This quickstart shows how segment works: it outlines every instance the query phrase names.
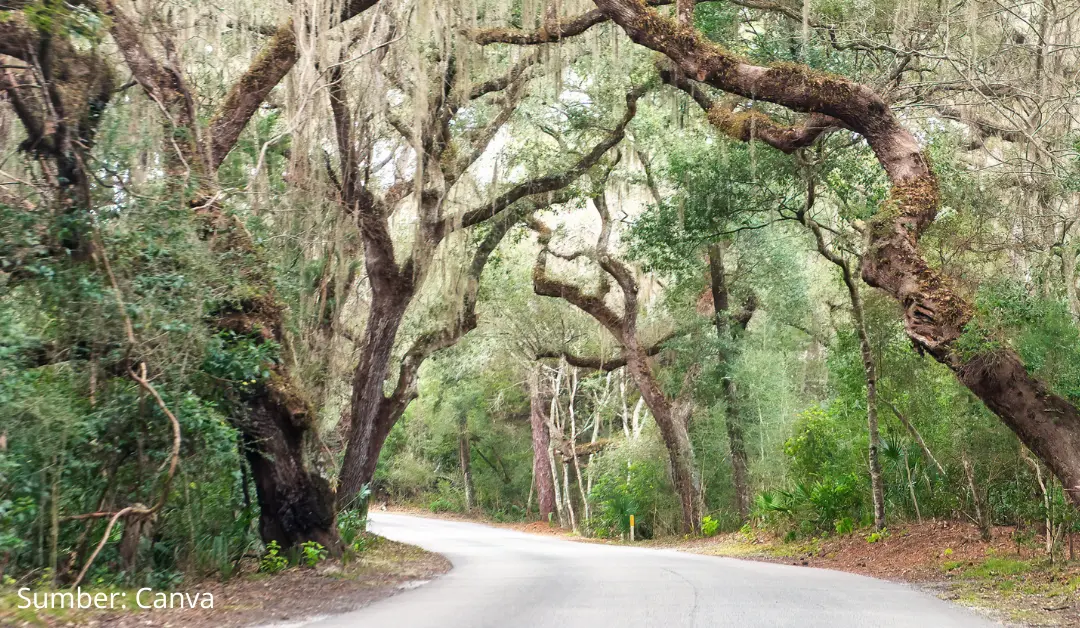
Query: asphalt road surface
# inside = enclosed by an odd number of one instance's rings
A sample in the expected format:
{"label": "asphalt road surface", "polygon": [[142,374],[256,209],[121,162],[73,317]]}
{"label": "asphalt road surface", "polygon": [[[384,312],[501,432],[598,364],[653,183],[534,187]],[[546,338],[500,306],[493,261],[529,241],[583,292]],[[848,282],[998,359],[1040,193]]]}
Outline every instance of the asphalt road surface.
{"label": "asphalt road surface", "polygon": [[705,556],[673,551],[574,542],[474,524],[372,512],[371,529],[382,536],[444,554],[455,566],[447,575],[354,612],[306,624],[312,628],[511,628],[700,627],[763,628],[767,627],[972,628],[1000,626],[973,613],[903,585],[836,571]]}

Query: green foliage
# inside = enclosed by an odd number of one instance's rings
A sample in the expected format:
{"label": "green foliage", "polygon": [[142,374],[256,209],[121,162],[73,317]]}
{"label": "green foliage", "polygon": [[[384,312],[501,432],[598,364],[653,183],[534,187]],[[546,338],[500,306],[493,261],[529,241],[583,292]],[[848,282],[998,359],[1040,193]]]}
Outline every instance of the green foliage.
{"label": "green foliage", "polygon": [[271,541],[266,547],[266,551],[260,559],[259,566],[260,572],[273,574],[282,571],[288,567],[289,563],[288,558],[282,555],[280,545],[275,541]]}
{"label": "green foliage", "polygon": [[844,517],[836,520],[834,523],[834,528],[837,535],[848,535],[855,531],[855,521],[850,517]]}
{"label": "green foliage", "polygon": [[270,377],[269,367],[276,362],[279,348],[277,343],[257,338],[243,337],[231,331],[223,331],[210,338],[206,348],[206,355],[203,367],[206,373],[221,380],[238,384],[241,390],[247,390]]}
{"label": "green foliage", "polygon": [[[20,537],[20,530],[26,530],[35,519],[36,505],[30,497],[22,497],[13,502],[7,499],[0,501],[0,554],[8,556],[13,555],[18,555],[27,548],[28,543],[25,539]],[[0,457],[4,456],[0,452]]]}
{"label": "green foliage", "polygon": [[1052,384],[1058,393],[1072,400],[1080,400],[1080,332],[1066,306],[1056,299],[1037,298],[1016,281],[1000,280],[984,284],[977,295],[975,316],[965,329],[965,333],[956,345],[968,357],[1005,348],[1016,350],[1023,359],[1026,369]]}
{"label": "green foliage", "polygon": [[866,543],[871,544],[877,543],[889,537],[889,533],[888,530],[883,528],[883,529],[879,531],[875,531],[866,536]]}
{"label": "green foliage", "polygon": [[720,524],[719,521],[708,515],[702,519],[701,526],[702,534],[706,537],[712,537],[718,532]]}
{"label": "green foliage", "polygon": [[358,552],[363,551],[358,545],[363,545],[364,539],[364,535],[367,525],[367,518],[363,516],[359,510],[347,510],[339,513],[337,520],[337,528],[343,544]]}
{"label": "green foliage", "polygon": [[604,473],[595,482],[589,499],[594,505],[594,517],[588,524],[593,531],[603,530],[609,535],[629,534],[631,514],[635,516],[635,533],[638,538],[651,538],[657,523],[653,515],[658,502],[658,490],[664,487],[663,468],[656,460],[632,461],[629,466],[623,466],[621,472],[614,470],[610,473]]}
{"label": "green foliage", "polygon": [[1032,561],[995,557],[988,557],[983,561],[963,571],[964,575],[971,578],[986,579],[1002,576],[1016,576],[1032,571],[1036,566]]}
{"label": "green foliage", "polygon": [[457,503],[445,497],[437,497],[431,501],[428,507],[432,513],[451,512],[462,512],[463,508]]}
{"label": "green foliage", "polygon": [[825,478],[830,481],[843,473],[848,466],[851,449],[850,442],[845,439],[845,434],[849,431],[835,412],[819,407],[811,407],[799,415],[794,425],[794,435],[784,443],[784,453],[789,457],[792,471],[797,478]]}
{"label": "green foliage", "polygon": [[302,544],[300,549],[301,551],[300,558],[303,565],[310,568],[314,568],[318,563],[326,559],[328,553],[324,546],[314,541],[309,541]]}

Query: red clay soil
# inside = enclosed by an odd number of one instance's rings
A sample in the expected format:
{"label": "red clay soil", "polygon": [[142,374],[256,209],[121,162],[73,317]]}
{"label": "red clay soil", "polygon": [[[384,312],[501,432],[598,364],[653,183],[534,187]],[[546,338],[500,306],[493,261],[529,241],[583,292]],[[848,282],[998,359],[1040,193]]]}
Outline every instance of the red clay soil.
{"label": "red clay soil", "polygon": [[[929,580],[940,580],[943,575],[942,567],[944,560],[963,563],[983,561],[988,555],[1019,557],[1016,544],[1010,539],[1014,528],[999,528],[993,531],[991,542],[983,542],[976,526],[964,522],[932,521],[921,524],[906,525],[875,543],[868,543],[866,533],[829,538],[807,546],[807,552],[795,555],[795,560],[783,561],[851,572],[887,579],[921,582]],[[1026,559],[1033,559],[1033,550],[1029,549],[1021,556]]]}

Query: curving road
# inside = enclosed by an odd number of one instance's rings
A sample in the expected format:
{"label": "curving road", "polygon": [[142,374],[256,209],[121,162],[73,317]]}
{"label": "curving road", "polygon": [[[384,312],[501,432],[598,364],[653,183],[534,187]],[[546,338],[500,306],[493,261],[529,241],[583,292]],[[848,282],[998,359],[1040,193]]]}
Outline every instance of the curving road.
{"label": "curving road", "polygon": [[482,628],[727,627],[734,628],[815,627],[920,628],[983,628],[1000,625],[903,585],[835,571],[704,556],[674,551],[581,543],[474,524],[372,512],[371,527],[377,534],[444,554],[455,566],[447,575],[354,612],[306,624],[312,628]]}

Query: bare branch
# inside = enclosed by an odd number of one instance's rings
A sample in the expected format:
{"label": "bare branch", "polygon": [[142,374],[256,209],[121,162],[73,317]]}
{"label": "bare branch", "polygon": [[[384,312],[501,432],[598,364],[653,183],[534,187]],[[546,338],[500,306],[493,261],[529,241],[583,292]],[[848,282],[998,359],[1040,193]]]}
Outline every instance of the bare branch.
{"label": "bare branch", "polygon": [[450,233],[454,222],[459,222],[462,227],[473,226],[493,217],[524,197],[557,190],[569,185],[599,161],[607,151],[614,147],[624,138],[627,127],[636,114],[638,99],[647,91],[645,86],[632,89],[626,96],[627,110],[615,129],[583,156],[572,166],[559,174],[542,176],[520,183],[484,205],[467,211],[461,216],[460,221],[455,221],[453,216],[443,220],[443,232]]}

